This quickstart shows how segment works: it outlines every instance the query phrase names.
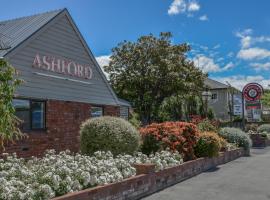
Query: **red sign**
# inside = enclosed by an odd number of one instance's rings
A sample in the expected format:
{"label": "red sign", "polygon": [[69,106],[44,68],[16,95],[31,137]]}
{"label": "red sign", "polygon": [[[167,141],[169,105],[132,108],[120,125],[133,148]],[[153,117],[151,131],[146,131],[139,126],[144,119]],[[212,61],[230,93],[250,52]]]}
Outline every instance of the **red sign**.
{"label": "red sign", "polygon": [[242,91],[243,95],[243,97],[246,99],[244,100],[251,101],[255,101],[260,100],[261,97],[263,93],[263,89],[261,85],[256,83],[250,83],[248,84],[244,87]]}
{"label": "red sign", "polygon": [[33,67],[42,69],[44,70],[62,74],[80,78],[91,79],[93,74],[92,69],[91,67],[87,65],[83,65],[70,60],[68,60],[57,58],[53,56],[41,56],[37,53],[33,62]]}

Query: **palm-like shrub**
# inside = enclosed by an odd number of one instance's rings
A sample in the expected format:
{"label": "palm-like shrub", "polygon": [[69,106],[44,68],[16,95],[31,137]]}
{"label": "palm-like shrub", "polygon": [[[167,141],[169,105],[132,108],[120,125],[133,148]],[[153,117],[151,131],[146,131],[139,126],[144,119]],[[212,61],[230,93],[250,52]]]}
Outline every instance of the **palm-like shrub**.
{"label": "palm-like shrub", "polygon": [[114,117],[110,117],[106,116],[107,117],[102,117],[90,119],[85,122],[81,125],[80,135],[80,139],[81,151],[83,154],[92,155],[97,151],[112,151],[113,155],[124,154],[132,154],[138,150],[139,144],[139,133],[134,126],[133,126],[127,121],[123,119]]}
{"label": "palm-like shrub", "polygon": [[262,124],[264,125],[260,125],[257,130],[259,133],[264,133],[262,132],[270,133],[270,124]]}
{"label": "palm-like shrub", "polygon": [[199,139],[197,144],[195,147],[195,155],[198,157],[211,157],[218,156],[218,154],[222,146],[222,140],[220,140],[220,138],[217,133],[213,132],[202,132],[204,133],[200,133]]}
{"label": "palm-like shrub", "polygon": [[236,146],[242,147],[246,150],[248,150],[250,147],[252,143],[251,140],[247,134],[240,129],[236,128],[224,127],[226,128],[222,128],[219,132],[219,135],[225,139],[230,143],[234,143],[238,145]]}

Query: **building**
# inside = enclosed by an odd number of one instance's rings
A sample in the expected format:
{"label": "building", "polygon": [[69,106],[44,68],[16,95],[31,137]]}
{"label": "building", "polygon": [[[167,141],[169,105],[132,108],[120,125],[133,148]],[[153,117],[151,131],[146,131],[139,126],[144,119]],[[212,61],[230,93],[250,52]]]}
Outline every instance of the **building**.
{"label": "building", "polygon": [[4,57],[18,70],[19,76],[25,82],[18,88],[16,98],[14,98],[14,104],[17,116],[24,121],[21,128],[24,132],[28,134],[28,138],[19,141],[15,144],[9,144],[5,147],[7,152],[16,152],[21,156],[41,155],[47,149],[55,149],[58,151],[68,149],[75,152],[79,150],[79,127],[82,122],[91,117],[96,117],[104,115],[121,116],[127,119],[128,117],[129,103],[123,100],[119,100],[108,83],[100,67],[94,57],[69,13],[66,8],[41,14],[10,20],[0,22],[0,31],[2,43],[11,47],[5,50],[0,50],[0,57]]}
{"label": "building", "polygon": [[207,89],[209,90],[211,94],[211,98],[209,98],[208,103],[208,107],[212,109],[216,118],[218,119],[227,121],[236,116],[241,116],[242,114],[241,96],[241,92],[238,90],[230,86],[231,85],[224,84],[209,78],[207,78],[204,83]]}

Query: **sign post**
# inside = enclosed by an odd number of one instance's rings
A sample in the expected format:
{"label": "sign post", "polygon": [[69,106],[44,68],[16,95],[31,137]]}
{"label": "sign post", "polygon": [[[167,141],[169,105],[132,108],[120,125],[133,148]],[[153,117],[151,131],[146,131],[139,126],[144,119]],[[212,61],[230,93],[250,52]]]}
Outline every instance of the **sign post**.
{"label": "sign post", "polygon": [[242,119],[243,129],[245,129],[245,108],[251,112],[252,116],[249,116],[249,118],[252,118],[251,120],[254,120],[253,117],[253,113],[252,115],[254,109],[261,109],[260,102],[263,92],[263,88],[260,84],[256,83],[247,83],[249,84],[245,85],[242,91]]}

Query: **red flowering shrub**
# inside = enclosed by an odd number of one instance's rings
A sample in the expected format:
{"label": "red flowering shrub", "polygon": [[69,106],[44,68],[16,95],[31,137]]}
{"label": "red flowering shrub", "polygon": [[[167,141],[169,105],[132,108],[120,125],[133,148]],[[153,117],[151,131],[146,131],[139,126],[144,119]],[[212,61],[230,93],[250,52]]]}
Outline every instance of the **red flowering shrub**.
{"label": "red flowering shrub", "polygon": [[141,149],[143,153],[148,154],[156,152],[156,151],[168,148],[173,151],[177,151],[176,150],[184,156],[184,160],[189,160],[195,158],[194,152],[194,148],[196,145],[198,139],[199,133],[195,125],[191,123],[181,122],[166,122],[162,123],[154,123],[140,129],[140,134],[141,132],[143,142]]}

